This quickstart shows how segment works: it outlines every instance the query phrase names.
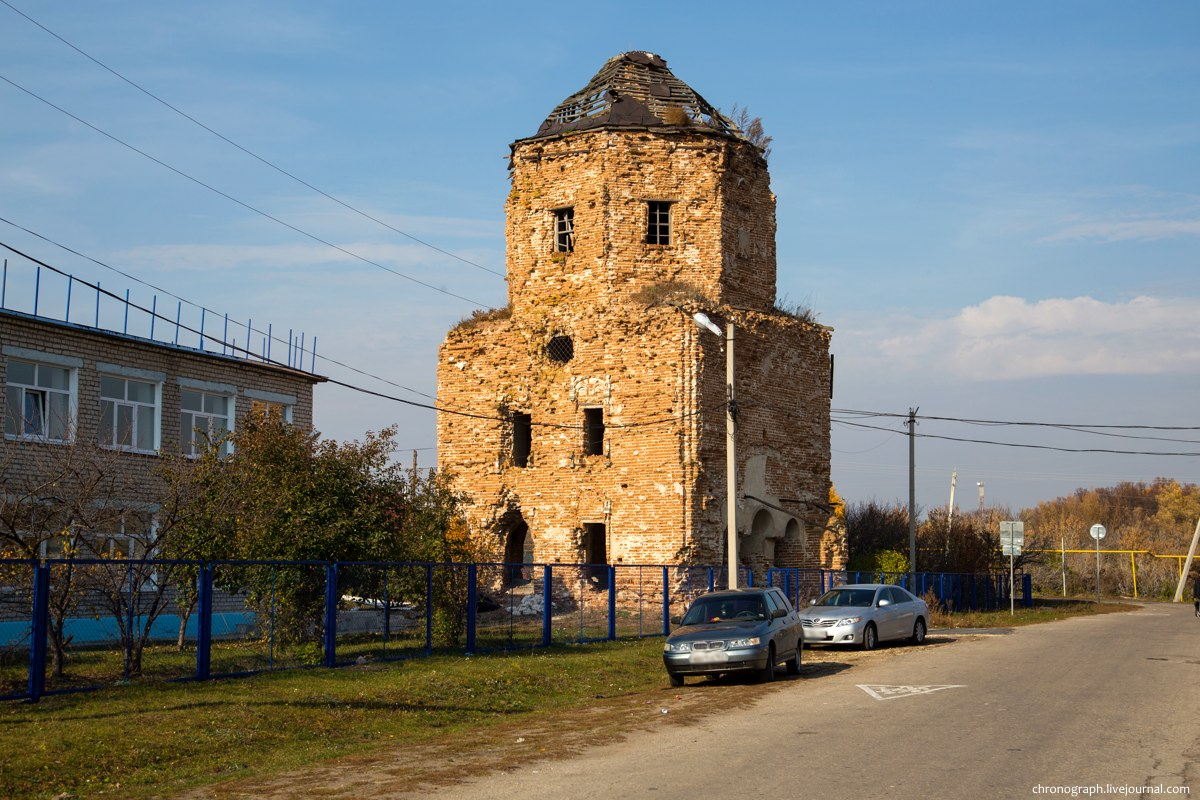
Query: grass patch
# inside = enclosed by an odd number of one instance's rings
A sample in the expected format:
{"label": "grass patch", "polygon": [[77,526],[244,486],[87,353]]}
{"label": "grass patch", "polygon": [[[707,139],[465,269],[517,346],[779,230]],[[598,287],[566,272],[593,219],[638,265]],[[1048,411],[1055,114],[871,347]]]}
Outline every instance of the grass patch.
{"label": "grass patch", "polygon": [[332,670],[297,670],[203,683],[134,684],[92,692],[48,697],[38,704],[10,703],[0,705],[0,796],[8,798],[48,798],[66,792],[82,797],[136,798],[176,793],[186,788],[240,776],[267,775],[338,757],[364,754],[399,745],[419,745],[466,728],[485,738],[487,728],[519,717],[552,712],[607,697],[662,687],[661,638],[479,657],[448,656]]}

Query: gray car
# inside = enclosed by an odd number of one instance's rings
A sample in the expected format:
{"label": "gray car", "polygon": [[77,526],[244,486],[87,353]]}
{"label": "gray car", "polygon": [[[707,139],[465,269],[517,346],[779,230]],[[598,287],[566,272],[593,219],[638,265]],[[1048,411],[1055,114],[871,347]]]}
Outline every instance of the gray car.
{"label": "gray car", "polygon": [[825,593],[800,614],[804,641],[809,644],[847,644],[858,645],[867,650],[873,649],[881,641],[907,639],[914,644],[923,644],[928,628],[929,610],[925,601],[899,586],[883,584],[850,584],[836,587]]}
{"label": "gray car", "polygon": [[738,672],[753,672],[763,681],[773,680],[777,663],[785,662],[790,675],[799,673],[804,642],[799,615],[780,589],[767,587],[712,592],[698,597],[690,606],[664,644],[663,660],[672,686],[683,686],[686,676],[711,675]]}

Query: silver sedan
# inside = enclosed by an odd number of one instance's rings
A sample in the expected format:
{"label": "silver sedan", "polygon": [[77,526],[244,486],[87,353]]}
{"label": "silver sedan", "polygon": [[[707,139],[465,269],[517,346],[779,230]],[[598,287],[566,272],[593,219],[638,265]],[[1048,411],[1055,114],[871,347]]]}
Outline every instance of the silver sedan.
{"label": "silver sedan", "polygon": [[858,645],[867,650],[873,649],[881,641],[907,639],[914,644],[923,644],[928,628],[929,610],[925,601],[899,586],[883,584],[850,584],[836,587],[825,593],[801,613],[801,622],[805,644],[847,644]]}

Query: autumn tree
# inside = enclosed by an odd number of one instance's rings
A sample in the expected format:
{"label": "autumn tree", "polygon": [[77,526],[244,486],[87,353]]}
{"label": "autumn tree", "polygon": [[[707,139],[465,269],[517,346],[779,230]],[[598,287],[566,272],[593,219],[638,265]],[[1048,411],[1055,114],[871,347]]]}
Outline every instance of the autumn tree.
{"label": "autumn tree", "polygon": [[[339,443],[272,417],[254,415],[246,418],[226,443],[215,442],[193,462],[175,462],[168,470],[167,480],[181,503],[179,531],[163,554],[176,558],[308,562],[382,562],[468,560],[480,556],[460,522],[459,500],[442,476],[407,473],[394,459],[394,428],[366,435],[362,441]],[[222,570],[218,583],[227,590],[247,590],[253,603],[275,602],[276,634],[293,642],[311,636],[320,626],[325,599],[325,571],[298,565],[286,567],[231,566]],[[381,571],[364,568],[339,571],[338,596],[374,597],[378,591]],[[424,596],[426,586],[408,587]]]}
{"label": "autumn tree", "polygon": [[[172,515],[164,511],[157,488],[121,451],[78,439],[59,441],[7,438],[0,442],[0,556],[32,560],[52,559],[48,631],[53,675],[63,677],[72,636],[68,631],[68,621],[81,615],[98,616],[102,610],[116,625],[119,641],[129,655],[131,672],[140,671],[141,655],[155,621],[166,605],[165,586],[155,579],[154,565],[145,560],[159,541],[170,538]],[[17,597],[27,605],[31,592],[32,569],[7,565],[5,583],[12,591],[6,599]]]}

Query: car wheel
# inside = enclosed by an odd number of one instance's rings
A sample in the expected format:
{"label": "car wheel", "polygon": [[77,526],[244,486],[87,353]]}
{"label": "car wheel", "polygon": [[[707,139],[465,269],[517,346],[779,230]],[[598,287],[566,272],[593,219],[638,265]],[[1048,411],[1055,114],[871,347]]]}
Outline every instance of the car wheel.
{"label": "car wheel", "polygon": [[683,675],[669,674],[669,681],[671,686],[676,688],[684,686],[685,683],[685,679]]}
{"label": "car wheel", "polygon": [[878,643],[877,631],[874,623],[868,623],[863,632],[862,639],[862,650],[874,650]]}
{"label": "car wheel", "polygon": [[759,674],[759,681],[765,683],[774,681],[776,660],[776,653],[773,641],[769,646],[766,665],[762,669]]}
{"label": "car wheel", "polygon": [[924,643],[927,631],[927,627],[924,619],[918,618],[914,626],[913,632],[910,641],[913,645],[920,645]]}
{"label": "car wheel", "polygon": [[803,641],[802,639],[797,642],[796,650],[793,657],[787,663],[787,672],[791,675],[798,675],[800,671],[802,656]]}

